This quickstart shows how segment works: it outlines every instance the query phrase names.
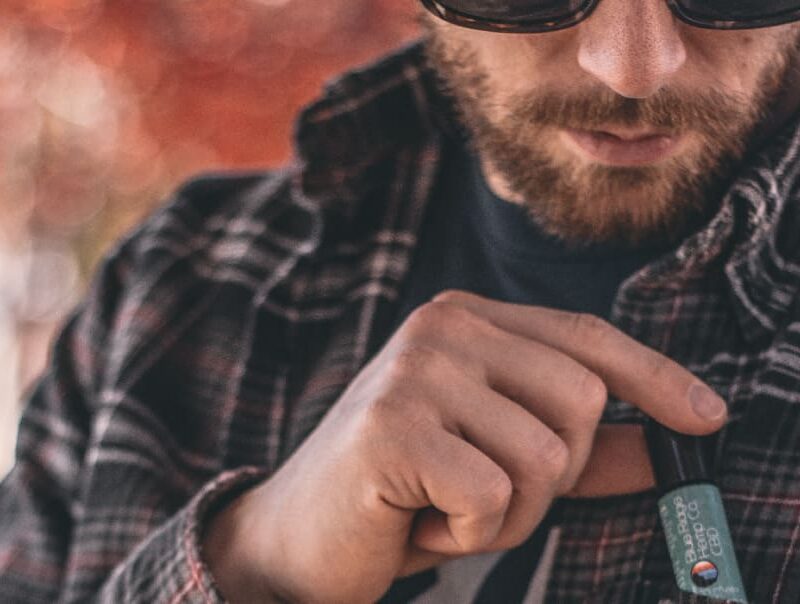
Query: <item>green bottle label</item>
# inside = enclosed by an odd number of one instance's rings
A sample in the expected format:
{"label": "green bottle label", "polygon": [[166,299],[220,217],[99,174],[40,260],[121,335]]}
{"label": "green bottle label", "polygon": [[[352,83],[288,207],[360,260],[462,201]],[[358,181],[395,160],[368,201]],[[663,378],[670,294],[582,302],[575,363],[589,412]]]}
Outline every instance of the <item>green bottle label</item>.
{"label": "green bottle label", "polygon": [[680,488],[671,492],[659,500],[659,510],[678,587],[685,592],[745,604],[747,600],[737,563],[720,493],[716,486],[709,484],[699,484]]}

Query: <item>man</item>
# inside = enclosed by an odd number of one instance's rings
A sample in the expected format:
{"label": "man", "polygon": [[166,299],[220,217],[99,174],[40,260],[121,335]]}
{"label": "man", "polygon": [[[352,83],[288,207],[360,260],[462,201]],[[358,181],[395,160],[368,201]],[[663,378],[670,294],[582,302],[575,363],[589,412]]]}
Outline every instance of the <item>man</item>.
{"label": "man", "polygon": [[340,80],[299,119],[299,168],[275,174],[196,180],[120,247],[105,265],[91,294],[56,344],[51,369],[32,397],[21,426],[17,465],[0,492],[0,599],[4,601],[231,602],[696,602],[676,587],[655,505],[657,497],[640,425],[646,414],[682,433],[713,436],[714,466],[724,497],[746,589],[752,602],[797,602],[800,597],[800,404],[800,233],[796,62],[800,3],[782,0],[748,3],[642,0],[583,2],[428,0],[428,42]]}

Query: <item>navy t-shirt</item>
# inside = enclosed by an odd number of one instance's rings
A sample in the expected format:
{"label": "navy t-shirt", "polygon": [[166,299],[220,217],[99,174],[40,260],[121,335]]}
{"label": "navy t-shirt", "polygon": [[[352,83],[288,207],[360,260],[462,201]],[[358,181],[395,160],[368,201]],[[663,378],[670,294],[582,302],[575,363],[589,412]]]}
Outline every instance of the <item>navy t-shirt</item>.
{"label": "navy t-shirt", "polygon": [[[524,208],[499,198],[488,188],[476,159],[463,149],[456,149],[447,154],[434,195],[426,213],[408,279],[401,297],[396,329],[415,308],[447,289],[467,290],[496,300],[520,304],[546,306],[574,312],[585,312],[608,318],[618,289],[626,279],[671,248],[668,242],[649,243],[635,249],[622,245],[596,244],[575,250],[545,233],[532,222]],[[438,581],[465,586],[457,598],[458,602],[478,604],[497,602],[511,604],[524,602],[545,546],[548,531],[557,511],[553,511],[525,545],[492,559],[478,580],[474,575],[476,566],[464,567],[471,576],[442,579],[442,570],[425,573],[397,582],[381,602],[388,603],[437,601],[430,595]]]}
{"label": "navy t-shirt", "polygon": [[546,234],[531,220],[523,207],[498,198],[488,187],[477,162],[464,151],[452,153],[443,168],[436,194],[427,210],[408,280],[405,284],[398,326],[413,309],[447,288],[462,289],[506,302],[553,307],[575,312],[585,312],[608,318],[616,293],[623,281],[671,248],[669,242],[648,243],[634,249],[624,245],[597,244],[575,249]]}

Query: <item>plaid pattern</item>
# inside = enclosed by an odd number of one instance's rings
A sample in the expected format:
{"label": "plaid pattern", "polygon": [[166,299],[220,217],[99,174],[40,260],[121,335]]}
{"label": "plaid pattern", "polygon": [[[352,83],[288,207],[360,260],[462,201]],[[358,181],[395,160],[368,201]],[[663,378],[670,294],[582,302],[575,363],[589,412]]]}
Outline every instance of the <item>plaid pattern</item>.
{"label": "plaid pattern", "polygon": [[[49,370],[30,399],[21,424],[16,467],[0,487],[0,602],[218,602],[220,598],[198,552],[198,531],[208,508],[274,471],[294,451],[387,337],[447,136],[446,111],[417,45],[370,68],[339,79],[299,121],[297,168],[265,175],[211,176],[191,183],[110,255],[87,298],[55,345]],[[718,441],[717,468],[746,585],[753,602],[794,604],[800,600],[800,244],[798,182],[800,131],[792,125],[744,168],[709,227],[625,283],[615,304],[614,322],[636,338],[667,353],[709,382],[731,403],[732,421]],[[606,500],[564,502],[558,547],[546,601],[553,603],[697,602],[675,592],[652,493]],[[610,402],[607,421],[638,421],[637,414],[621,401]]]}

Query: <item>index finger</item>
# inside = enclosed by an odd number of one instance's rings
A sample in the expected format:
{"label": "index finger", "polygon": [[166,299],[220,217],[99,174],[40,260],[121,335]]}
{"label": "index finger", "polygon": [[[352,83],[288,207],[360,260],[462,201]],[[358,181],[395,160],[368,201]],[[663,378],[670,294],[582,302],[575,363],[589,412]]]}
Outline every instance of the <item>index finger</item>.
{"label": "index finger", "polygon": [[727,405],[711,388],[682,366],[660,353],[640,343],[601,319],[590,315],[570,313],[546,308],[500,302],[462,291],[448,291],[436,296],[435,301],[462,306],[502,329],[543,343],[568,355],[598,375],[605,383],[609,391],[621,399],[631,403],[661,423],[679,432],[698,435],[708,434],[722,428],[727,418]]}

